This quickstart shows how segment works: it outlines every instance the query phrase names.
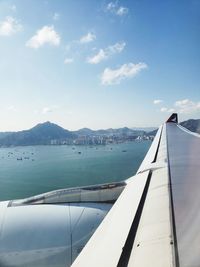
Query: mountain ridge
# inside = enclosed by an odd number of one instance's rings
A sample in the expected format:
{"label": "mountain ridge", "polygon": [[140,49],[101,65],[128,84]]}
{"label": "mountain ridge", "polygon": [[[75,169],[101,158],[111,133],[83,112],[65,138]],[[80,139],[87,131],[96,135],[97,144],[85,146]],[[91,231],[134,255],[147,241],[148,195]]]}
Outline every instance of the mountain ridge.
{"label": "mountain ridge", "polygon": [[[87,128],[83,128],[76,131],[71,131],[67,130],[60,126],[54,123],[48,121],[46,122],[38,124],[28,130],[24,130],[16,132],[0,132],[0,146],[4,146],[37,145],[45,145],[50,144],[54,140],[75,140],[80,138],[84,136],[87,137],[106,137],[113,136],[117,138],[133,137],[132,140],[136,139],[136,137],[145,135],[150,136],[155,136],[157,129],[150,132],[147,132],[143,130],[136,130],[131,128],[125,127],[114,129],[113,128],[105,129],[94,130]],[[180,125],[194,132],[200,133],[200,119],[189,119],[189,120],[181,122]]]}
{"label": "mountain ridge", "polygon": [[16,132],[12,132],[8,134],[1,137],[1,134],[0,137],[0,145],[2,146],[6,146],[31,145],[42,145],[49,144],[52,139],[58,139],[71,138],[75,137],[74,134],[67,130],[53,123],[49,122],[44,122],[46,123],[40,123],[28,130],[24,130]]}

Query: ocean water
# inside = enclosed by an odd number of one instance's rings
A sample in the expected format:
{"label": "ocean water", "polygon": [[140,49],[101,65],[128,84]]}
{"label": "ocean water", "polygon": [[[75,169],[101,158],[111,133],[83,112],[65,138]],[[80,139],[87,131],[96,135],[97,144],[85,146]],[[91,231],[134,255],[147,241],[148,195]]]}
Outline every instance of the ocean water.
{"label": "ocean water", "polygon": [[102,146],[32,146],[8,148],[0,148],[0,200],[16,199],[23,198],[57,189],[79,186],[90,185],[115,181],[121,181],[134,175],[142,161],[151,144],[150,140],[149,141],[133,142]]}

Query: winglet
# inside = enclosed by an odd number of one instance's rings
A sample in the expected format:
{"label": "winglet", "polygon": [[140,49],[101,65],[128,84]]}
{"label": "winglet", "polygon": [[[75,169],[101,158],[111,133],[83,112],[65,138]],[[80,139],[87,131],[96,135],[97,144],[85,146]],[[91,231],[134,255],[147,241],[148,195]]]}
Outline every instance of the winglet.
{"label": "winglet", "polygon": [[168,119],[166,122],[169,122],[178,123],[178,117],[177,113],[173,113]]}

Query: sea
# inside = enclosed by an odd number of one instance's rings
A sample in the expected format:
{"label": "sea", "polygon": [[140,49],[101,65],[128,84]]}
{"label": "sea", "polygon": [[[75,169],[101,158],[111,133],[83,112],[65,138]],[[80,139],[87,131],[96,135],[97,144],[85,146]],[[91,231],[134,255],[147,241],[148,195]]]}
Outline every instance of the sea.
{"label": "sea", "polygon": [[92,185],[124,180],[134,175],[139,167],[151,144],[151,141],[143,141],[139,142],[135,141],[133,142],[109,145],[87,146],[76,146],[66,145],[58,146],[54,145],[48,146],[32,146],[5,148],[0,148],[0,201],[5,200],[26,198],[31,196],[58,189],[80,186]]}

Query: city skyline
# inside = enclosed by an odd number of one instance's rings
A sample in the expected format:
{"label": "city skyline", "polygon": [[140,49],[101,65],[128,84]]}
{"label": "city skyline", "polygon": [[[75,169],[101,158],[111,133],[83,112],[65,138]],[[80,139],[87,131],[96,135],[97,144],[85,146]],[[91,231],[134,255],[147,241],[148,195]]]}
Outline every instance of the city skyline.
{"label": "city skyline", "polygon": [[127,0],[115,1],[72,0],[66,1],[0,0],[0,93],[1,97],[0,112],[0,131],[16,131],[30,128],[39,123],[50,121],[70,130],[76,130],[82,128],[101,129],[126,127],[157,127],[173,112],[178,112],[181,121],[191,118],[200,118],[200,79],[198,74],[200,65],[199,42],[200,3],[196,0],[190,1],[138,1],[131,1]]}

